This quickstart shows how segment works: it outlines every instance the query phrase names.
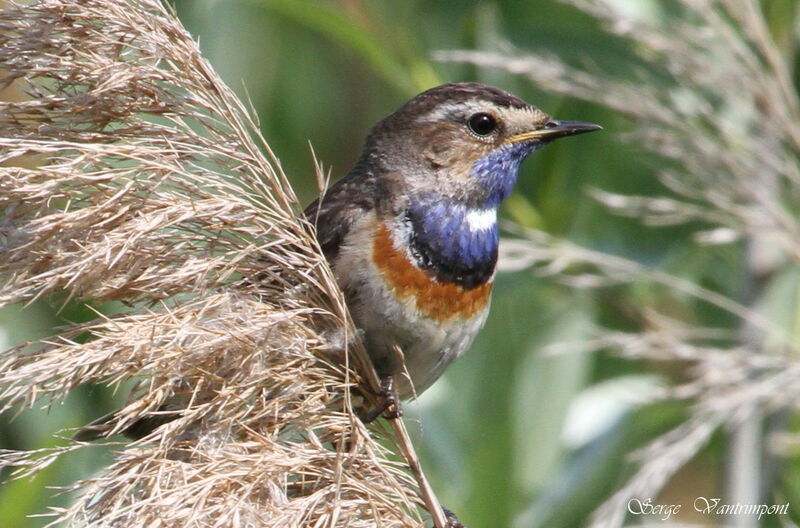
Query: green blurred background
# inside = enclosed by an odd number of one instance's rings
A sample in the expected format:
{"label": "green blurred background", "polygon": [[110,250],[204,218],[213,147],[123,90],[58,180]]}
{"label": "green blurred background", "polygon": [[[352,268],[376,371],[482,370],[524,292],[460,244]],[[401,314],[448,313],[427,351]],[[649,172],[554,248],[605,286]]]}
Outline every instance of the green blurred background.
{"label": "green blurred background", "polygon": [[[191,33],[199,39],[203,52],[234,90],[253,101],[266,137],[305,204],[317,195],[310,145],[335,178],[344,175],[357,156],[370,126],[421,90],[449,81],[483,81],[509,90],[558,118],[600,122],[606,131],[559,142],[536,154],[524,164],[518,189],[502,210],[502,217],[690,279],[735,298],[741,297],[741,248],[736,246],[700,250],[690,242],[687,227],[645,228],[634,220],[613,216],[587,194],[587,187],[647,196],[661,191],[653,175],[662,162],[637,149],[635,137],[623,142],[632,125],[603,108],[543,92],[524,79],[497,71],[431,61],[431,52],[442,49],[502,50],[508,47],[556,54],[570,64],[590,63],[600,71],[626,75],[639,65],[625,41],[610,36],[588,15],[557,1],[303,0],[184,0],[176,2],[177,13]],[[615,287],[592,292],[577,291],[525,272],[499,275],[488,325],[470,351],[418,402],[405,406],[425,467],[442,502],[470,528],[517,526],[575,527],[583,525],[591,511],[623,483],[631,471],[626,455],[686,417],[686,406],[676,403],[636,404],[663,384],[683,377],[683,366],[625,360],[606,353],[541,354],[543,345],[580,339],[594,322],[621,329],[631,327],[628,302],[663,306],[665,299],[647,288]],[[70,500],[68,495],[54,498],[51,486],[63,486],[100,468],[112,453],[96,448],[65,457],[32,480],[15,481],[0,488],[0,528],[42,526],[47,520],[25,518]],[[113,408],[120,398],[101,387],[86,387],[53,408],[0,417],[0,447],[30,449],[64,443],[52,434],[65,427],[76,427]],[[683,521],[714,521],[692,518],[689,506],[696,496],[721,496],[726,466],[726,437],[721,433],[667,486],[658,502],[685,504]],[[64,311],[42,301],[26,308],[0,310],[0,343],[4,346],[48,334],[51,326],[92,317],[83,307],[70,305]],[[797,460],[787,459],[769,501],[792,501],[800,487]],[[659,12],[650,1],[616,0],[658,18]],[[783,20],[780,9],[794,14],[795,1],[771,2],[776,25]],[[708,324],[732,324],[723,314],[706,314]],[[763,526],[781,526],[777,520],[764,518]]]}

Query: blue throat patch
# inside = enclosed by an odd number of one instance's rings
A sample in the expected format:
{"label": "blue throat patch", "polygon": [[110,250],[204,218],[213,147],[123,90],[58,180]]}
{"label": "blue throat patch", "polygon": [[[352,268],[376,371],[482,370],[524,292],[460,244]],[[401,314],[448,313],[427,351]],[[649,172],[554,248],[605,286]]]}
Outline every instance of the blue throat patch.
{"label": "blue throat patch", "polygon": [[466,218],[470,209],[466,205],[440,198],[434,201],[415,202],[409,209],[409,215],[418,241],[426,245],[443,259],[449,261],[459,261],[465,266],[474,266],[492,258],[496,252],[498,244],[498,232],[496,224],[480,230],[472,230]]}
{"label": "blue throat patch", "polygon": [[467,220],[467,215],[471,209],[464,204],[445,199],[439,196],[426,196],[413,203],[408,209],[407,218],[411,225],[411,238],[409,244],[418,265],[432,273],[440,282],[452,282],[468,289],[484,284],[492,276],[497,258],[499,236],[496,224],[487,226],[483,229],[473,230]]}
{"label": "blue throat patch", "polygon": [[410,247],[419,265],[435,275],[439,281],[456,283],[467,289],[479,286],[491,278],[497,261],[499,238],[497,224],[485,225],[480,229],[473,229],[467,219],[468,213],[496,209],[511,192],[516,181],[519,168],[523,160],[537,147],[534,143],[521,142],[497,149],[473,164],[472,174],[486,190],[473,206],[434,194],[419,196],[410,206],[407,214],[411,227]]}

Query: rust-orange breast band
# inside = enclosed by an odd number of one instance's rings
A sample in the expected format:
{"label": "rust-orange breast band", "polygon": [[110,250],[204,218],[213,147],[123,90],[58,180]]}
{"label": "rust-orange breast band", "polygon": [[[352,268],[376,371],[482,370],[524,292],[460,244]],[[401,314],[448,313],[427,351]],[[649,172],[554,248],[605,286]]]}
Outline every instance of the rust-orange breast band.
{"label": "rust-orange breast band", "polygon": [[444,322],[456,318],[469,319],[487,306],[491,294],[492,286],[491,282],[466,290],[458,284],[437,282],[424,271],[409,261],[405,253],[395,248],[391,234],[383,222],[380,222],[374,241],[372,258],[384,278],[394,293],[401,299],[413,298],[416,302],[417,309],[426,315],[440,322]]}

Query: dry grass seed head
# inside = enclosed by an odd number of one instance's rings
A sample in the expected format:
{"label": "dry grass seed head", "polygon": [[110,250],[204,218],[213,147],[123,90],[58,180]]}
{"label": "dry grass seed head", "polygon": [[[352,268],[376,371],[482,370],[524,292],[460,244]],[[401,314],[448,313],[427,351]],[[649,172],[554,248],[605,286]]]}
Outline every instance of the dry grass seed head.
{"label": "dry grass seed head", "polygon": [[[91,382],[116,384],[134,377],[140,381],[125,407],[113,416],[110,432],[119,432],[143,417],[171,412],[177,417],[138,442],[122,448],[112,465],[95,478],[74,485],[82,493],[70,508],[53,513],[67,525],[144,527],[159,524],[175,526],[422,526],[416,486],[402,466],[352,414],[348,394],[355,376],[347,368],[326,359],[331,337],[349,329],[343,301],[307,224],[298,219],[297,201],[281,169],[245,108],[200,55],[196,45],[170,12],[153,0],[46,0],[11,4],[0,10],[0,87],[14,83],[28,94],[22,102],[0,102],[0,305],[30,301],[65,291],[69,298],[95,302],[121,300],[131,309],[68,329],[44,341],[17,346],[1,355],[0,394],[7,407],[60,399],[74,387]],[[35,471],[76,445],[44,452],[4,454],[3,463]]]}

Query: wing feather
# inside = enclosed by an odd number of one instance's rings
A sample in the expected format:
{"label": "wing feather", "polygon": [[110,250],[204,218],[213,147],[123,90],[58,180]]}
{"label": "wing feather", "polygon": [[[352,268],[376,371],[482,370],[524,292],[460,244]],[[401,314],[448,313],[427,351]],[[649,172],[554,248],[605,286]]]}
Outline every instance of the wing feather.
{"label": "wing feather", "polygon": [[325,256],[331,264],[334,261],[344,240],[356,221],[365,214],[376,207],[376,179],[373,174],[361,170],[357,165],[348,175],[331,186],[323,195],[308,206],[305,211],[306,218],[315,226],[318,241]]}

